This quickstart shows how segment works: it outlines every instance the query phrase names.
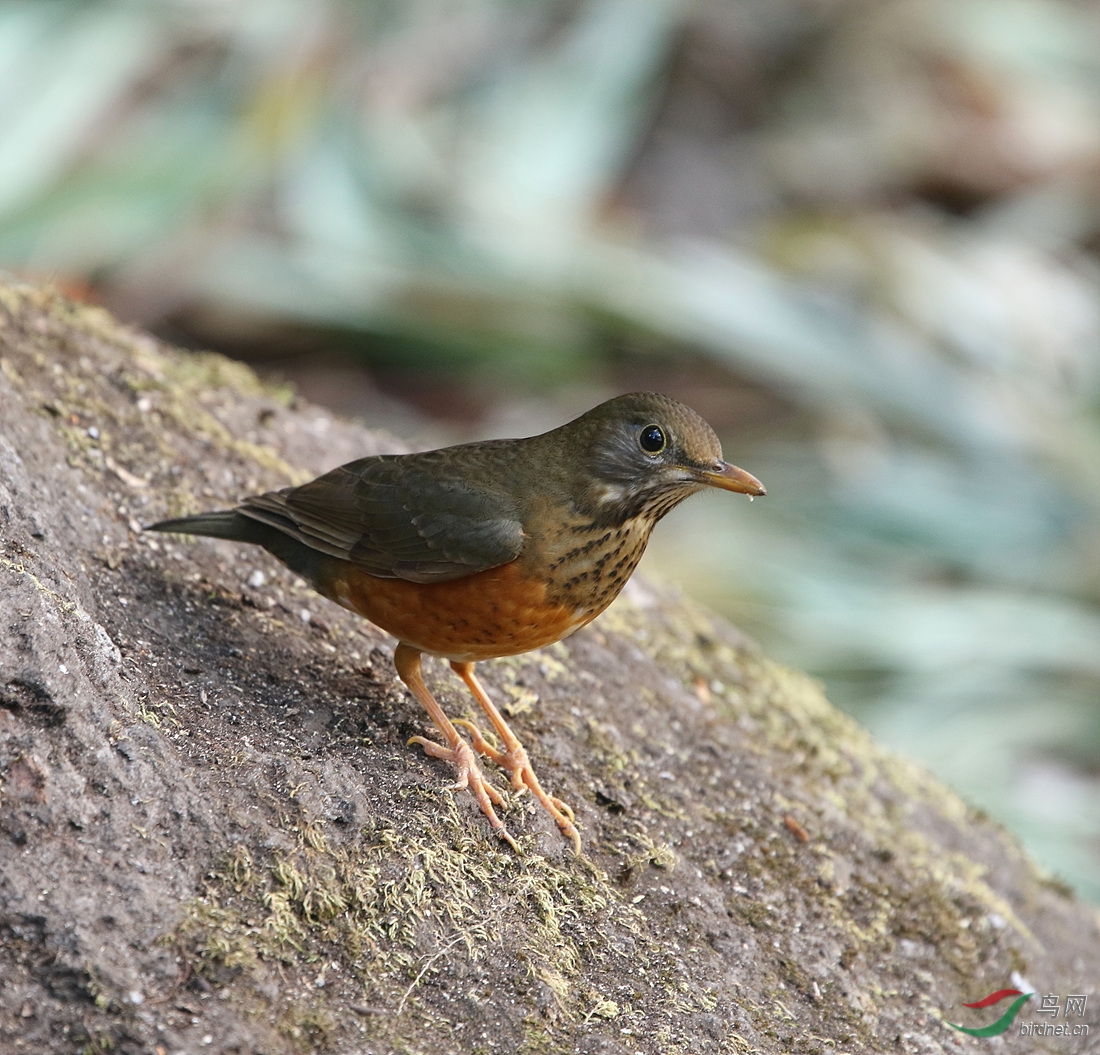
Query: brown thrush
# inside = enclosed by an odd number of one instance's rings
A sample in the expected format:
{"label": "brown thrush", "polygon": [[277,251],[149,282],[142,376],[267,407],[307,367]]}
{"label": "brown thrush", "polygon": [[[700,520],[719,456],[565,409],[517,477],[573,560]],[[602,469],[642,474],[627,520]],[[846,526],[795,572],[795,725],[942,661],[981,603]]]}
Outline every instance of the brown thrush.
{"label": "brown thrush", "polygon": [[[641,557],[654,525],[683,499],[708,486],[755,496],[766,492],[756,478],[722,460],[721,444],[708,424],[691,409],[662,395],[639,393],[613,398],[561,427],[531,438],[475,442],[422,453],[374,456],[348,463],[306,484],[247,498],[235,509],[159,522],[151,530],[196,534],[259,544],[326,596],[397,637],[394,661],[398,674],[427,711],[445,742],[412,737],[429,755],[451,762],[458,776],[454,788],[469,787],[497,835],[516,846],[493,807],[504,800],[482,774],[474,752],[505,768],[516,790],[530,790],[581,852],[572,808],[542,790],[526,752],[474,675],[475,662],[522,653],[557,641],[591,622],[617,596]],[[471,691],[503,745],[491,746],[472,722],[449,719],[422,681],[421,656],[424,652],[446,658]],[[469,731],[469,744],[455,727]]]}

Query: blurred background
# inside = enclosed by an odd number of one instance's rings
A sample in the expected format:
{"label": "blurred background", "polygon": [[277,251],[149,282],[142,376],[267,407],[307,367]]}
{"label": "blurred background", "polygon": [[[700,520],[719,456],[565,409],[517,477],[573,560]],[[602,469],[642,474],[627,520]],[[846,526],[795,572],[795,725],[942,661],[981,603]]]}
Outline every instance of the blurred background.
{"label": "blurred background", "polygon": [[537,432],[625,389],[660,389],[693,405],[719,429],[728,457],[766,481],[770,497],[751,506],[712,494],[682,506],[657,533],[645,570],[675,581],[752,633],[772,653],[821,677],[833,700],[1017,832],[1037,859],[1088,897],[1100,897],[1100,4],[1064,0],[138,0],[6,0],[0,6],[0,269],[56,284],[177,342],[241,356],[305,395],[425,446],[456,439]]}

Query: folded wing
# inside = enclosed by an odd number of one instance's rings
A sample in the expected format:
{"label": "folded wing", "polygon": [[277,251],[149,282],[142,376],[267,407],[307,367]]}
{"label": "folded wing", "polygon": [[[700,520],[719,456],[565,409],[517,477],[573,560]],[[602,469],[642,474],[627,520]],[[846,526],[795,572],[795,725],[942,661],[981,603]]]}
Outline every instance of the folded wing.
{"label": "folded wing", "polygon": [[444,581],[463,577],[513,561],[523,549],[522,523],[512,500],[466,471],[461,478],[447,474],[447,464],[434,457],[438,452],[429,452],[421,456],[371,457],[342,466],[305,485],[245,499],[238,512],[275,528],[318,551],[350,561],[375,575],[421,582]]}

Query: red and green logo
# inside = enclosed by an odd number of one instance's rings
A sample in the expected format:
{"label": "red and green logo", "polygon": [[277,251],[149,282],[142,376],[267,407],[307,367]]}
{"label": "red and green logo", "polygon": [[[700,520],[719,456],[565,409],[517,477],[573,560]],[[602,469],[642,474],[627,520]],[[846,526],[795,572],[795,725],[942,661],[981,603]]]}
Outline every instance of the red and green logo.
{"label": "red and green logo", "polygon": [[1010,997],[1016,998],[1002,1016],[988,1026],[977,1028],[966,1027],[948,1022],[946,1024],[959,1031],[978,1037],[991,1037],[1006,1033],[1023,1005],[1034,993],[1024,993],[1017,989],[1001,989],[976,1002],[962,1004],[969,1008],[980,1009],[992,1006]]}

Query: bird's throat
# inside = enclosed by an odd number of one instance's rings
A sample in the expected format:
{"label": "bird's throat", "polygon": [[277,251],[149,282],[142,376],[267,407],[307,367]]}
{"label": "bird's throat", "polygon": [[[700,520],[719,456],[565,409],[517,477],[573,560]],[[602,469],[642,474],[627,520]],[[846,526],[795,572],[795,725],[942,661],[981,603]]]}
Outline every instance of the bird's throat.
{"label": "bird's throat", "polygon": [[590,521],[571,523],[548,545],[544,545],[537,559],[548,567],[547,596],[559,605],[585,611],[589,619],[593,618],[614,600],[641,559],[655,522],[645,514],[614,524],[594,524]]}

